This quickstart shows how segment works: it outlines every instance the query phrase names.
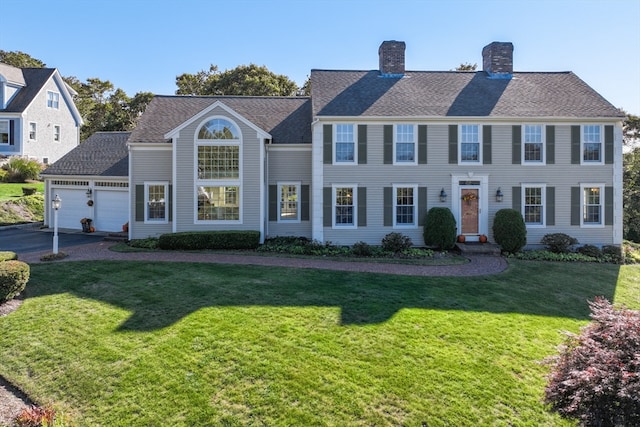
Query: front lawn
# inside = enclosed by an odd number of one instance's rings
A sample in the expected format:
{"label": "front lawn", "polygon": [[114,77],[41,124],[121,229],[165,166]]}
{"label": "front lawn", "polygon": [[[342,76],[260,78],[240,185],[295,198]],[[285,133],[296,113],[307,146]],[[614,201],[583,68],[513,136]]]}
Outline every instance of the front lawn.
{"label": "front lawn", "polygon": [[541,403],[547,367],[539,363],[562,341],[561,329],[575,332],[589,320],[588,300],[597,295],[640,309],[640,267],[593,264],[566,264],[510,260],[510,268],[503,274],[474,278],[427,278],[267,267],[196,264],[116,262],[33,264],[25,302],[18,311],[0,319],[0,373],[41,404],[52,403],[82,426],[169,425],[173,426],[244,425],[318,425],[341,426],[397,425],[460,426],[565,426],[573,425],[546,411]]}
{"label": "front lawn", "polygon": [[33,183],[0,183],[0,201],[14,200],[23,196],[23,187],[28,188],[35,188],[38,193],[42,194],[44,191],[44,182],[35,182]]}

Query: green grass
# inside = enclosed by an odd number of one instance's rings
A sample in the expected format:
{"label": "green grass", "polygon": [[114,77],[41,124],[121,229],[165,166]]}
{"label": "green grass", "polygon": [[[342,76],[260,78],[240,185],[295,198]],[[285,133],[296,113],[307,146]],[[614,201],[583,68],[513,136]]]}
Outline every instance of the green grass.
{"label": "green grass", "polygon": [[22,188],[25,187],[32,188],[36,188],[39,193],[44,193],[44,182],[38,182],[36,183],[0,183],[0,201],[14,200],[23,196]]}
{"label": "green grass", "polygon": [[311,270],[201,264],[115,262],[33,264],[25,302],[18,311],[0,319],[0,373],[41,403],[50,403],[71,416],[79,426],[325,425],[330,426],[410,425],[447,426],[568,426],[572,424],[547,411],[541,402],[547,369],[540,361],[553,353],[562,339],[561,329],[576,332],[589,320],[588,300],[599,294],[633,308],[640,308],[640,267],[593,264],[566,264],[510,260],[510,268],[503,274],[472,278],[425,278]]}

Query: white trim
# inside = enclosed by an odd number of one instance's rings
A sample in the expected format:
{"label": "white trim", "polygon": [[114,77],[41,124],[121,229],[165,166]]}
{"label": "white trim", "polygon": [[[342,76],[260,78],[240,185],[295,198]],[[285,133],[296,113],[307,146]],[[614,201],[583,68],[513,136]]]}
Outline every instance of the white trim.
{"label": "white trim", "polygon": [[[358,153],[357,130],[357,125],[353,123],[336,123],[332,125],[332,164],[337,166],[346,165],[353,165],[358,164]],[[338,142],[337,140],[338,126],[351,126],[352,130],[353,139],[351,143],[353,144],[353,160],[349,161],[338,161],[336,155],[337,157],[337,146]]]}
{"label": "white trim", "polygon": [[[479,123],[474,123],[468,122],[458,124],[458,145],[457,149],[458,153],[458,165],[471,166],[483,166],[483,125]],[[462,161],[462,126],[476,126],[478,129],[478,161]]]}
{"label": "white trim", "polygon": [[[169,203],[168,192],[169,183],[165,181],[149,181],[144,183],[144,224],[168,224]],[[149,186],[162,186],[164,189],[164,217],[160,219],[150,219],[149,216],[148,206],[149,204]]]}
{"label": "white trim", "polygon": [[[547,183],[521,183],[521,202],[520,200],[521,211],[526,228],[546,228],[546,214],[547,208],[546,195],[546,191]],[[527,223],[525,215],[525,202],[526,198],[525,191],[526,188],[541,188],[541,213],[542,223]]]}
{"label": "white trim", "polygon": [[312,144],[307,143],[305,144],[266,144],[267,151],[307,151],[311,152],[313,147]]}
{"label": "white trim", "polygon": [[[277,184],[277,222],[284,224],[292,224],[301,222],[301,181],[278,181]],[[283,219],[281,211],[281,203],[282,187],[284,186],[295,186],[297,199],[296,204],[296,215],[295,219]]]}
{"label": "white trim", "polygon": [[6,123],[7,143],[0,141],[0,145],[6,146],[10,146],[11,140],[11,130],[10,119],[6,119],[2,118],[4,119],[0,119],[0,122],[4,122]]}
{"label": "white trim", "polygon": [[[413,123],[393,123],[392,154],[392,165],[418,165],[418,128],[417,124]],[[413,161],[398,161],[397,159],[396,150],[398,142],[397,139],[398,125],[412,126],[413,130],[413,142],[414,148],[413,157]]]}
{"label": "white trim", "polygon": [[[479,212],[478,219],[479,223],[478,234],[483,234],[488,235],[489,226],[488,225],[489,199],[492,196],[488,189],[489,183],[489,175],[475,175],[474,172],[469,172],[465,175],[451,175],[451,190],[453,199],[451,205],[452,212],[456,220],[457,228],[457,234],[461,234],[461,225],[462,227],[461,214],[462,209],[461,191],[464,188],[479,188]],[[460,181],[481,181],[478,186],[459,185]],[[474,235],[471,235],[471,242],[474,239]]]}
{"label": "white trim", "polygon": [[614,126],[614,153],[613,174],[613,196],[614,200],[613,237],[613,244],[617,245],[621,245],[623,241],[623,194],[622,196],[623,188],[623,141],[622,126]]}
{"label": "white trim", "polygon": [[[525,121],[534,123],[541,122],[560,126],[565,125],[576,125],[577,123],[612,124],[622,124],[626,117],[561,117],[547,116],[525,117],[498,117],[476,116],[464,116],[465,124],[473,124],[475,123],[497,125],[506,125],[521,124]],[[340,122],[348,122],[356,120],[362,124],[375,124],[379,125],[390,124],[391,122],[404,123],[415,123],[437,125],[460,124],[460,117],[455,117],[448,119],[441,116],[361,116],[348,117],[340,116],[315,116],[314,119],[319,123],[326,124]]]}
{"label": "white trim", "polygon": [[[28,135],[28,140],[31,141],[37,141],[37,132],[38,134],[37,127],[37,122],[33,121],[29,121],[27,127],[28,127],[27,131]],[[31,127],[32,123],[34,126],[34,131],[35,137],[33,138],[31,138]]]}
{"label": "white trim", "polygon": [[[591,123],[586,125],[584,124],[580,124],[580,165],[605,165],[605,158],[604,126],[601,124],[597,124]],[[600,142],[599,141],[600,147],[600,161],[588,161],[584,159],[584,152],[585,138],[584,136],[585,126],[593,126],[599,128]]]}
{"label": "white trim", "polygon": [[[546,165],[546,125],[538,123],[523,123],[521,126],[521,165],[526,166],[542,166]],[[538,161],[534,160],[526,160],[525,157],[526,153],[525,146],[525,136],[526,132],[525,131],[527,126],[539,126],[541,129],[541,160]]]}
{"label": "white trim", "polygon": [[[603,183],[580,183],[580,228],[605,228],[605,188],[607,186]],[[585,189],[588,188],[599,188],[600,198],[600,223],[585,223],[584,218],[585,199],[584,197]]]}
{"label": "white trim", "polygon": [[310,208],[312,209],[311,216],[312,238],[318,241],[324,241],[324,214],[323,210],[324,202],[324,174],[322,132],[322,123],[318,121],[314,121],[312,125],[312,152],[311,171],[312,175],[311,182],[311,193]]}
{"label": "white trim", "polygon": [[[331,203],[332,207],[332,229],[358,229],[358,220],[357,216],[358,210],[358,185],[352,183],[350,184],[332,184],[332,199]],[[352,224],[336,224],[335,220],[336,218],[336,188],[352,188]]]}
{"label": "white trim", "polygon": [[[415,229],[419,227],[418,220],[418,199],[419,195],[418,190],[418,184],[393,184],[392,186],[393,190],[392,195],[393,200],[392,223],[394,229]],[[397,188],[413,188],[413,201],[414,199],[413,208],[413,224],[397,224]]]}
{"label": "white trim", "polygon": [[[48,109],[52,109],[59,110],[60,108],[60,93],[52,90],[47,90],[46,93],[46,108]],[[51,105],[49,105],[51,100]]]}
{"label": "white trim", "polygon": [[130,151],[166,151],[173,150],[174,145],[175,141],[172,143],[133,143],[129,142],[127,145]]}

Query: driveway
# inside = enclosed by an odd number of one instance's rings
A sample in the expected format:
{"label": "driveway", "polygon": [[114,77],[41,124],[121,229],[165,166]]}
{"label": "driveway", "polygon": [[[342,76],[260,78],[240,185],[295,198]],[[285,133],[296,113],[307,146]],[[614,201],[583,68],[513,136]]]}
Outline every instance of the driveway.
{"label": "driveway", "polygon": [[[12,251],[20,254],[33,252],[52,251],[53,247],[53,232],[50,228],[41,230],[34,227],[0,227],[0,251]],[[104,235],[91,234],[72,231],[59,230],[59,248],[98,242],[104,240]]]}

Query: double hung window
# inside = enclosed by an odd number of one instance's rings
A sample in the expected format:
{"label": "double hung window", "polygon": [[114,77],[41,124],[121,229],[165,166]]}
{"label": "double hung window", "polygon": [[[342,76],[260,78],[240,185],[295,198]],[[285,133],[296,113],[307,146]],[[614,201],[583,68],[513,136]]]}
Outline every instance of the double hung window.
{"label": "double hung window", "polygon": [[524,221],[527,226],[544,226],[545,224],[544,212],[545,200],[545,186],[535,185],[523,185],[523,205]]}
{"label": "double hung window", "polygon": [[337,124],[335,127],[335,163],[355,163],[355,152],[356,148],[354,130],[354,124]]}
{"label": "double hung window", "polygon": [[464,125],[460,125],[460,163],[481,163],[481,142],[480,125],[466,124]]}
{"label": "double hung window", "polygon": [[604,224],[603,219],[603,186],[588,185],[582,186],[582,225],[594,225],[599,226]]}
{"label": "double hung window", "polygon": [[300,183],[278,183],[279,205],[279,210],[278,221],[300,221]]}
{"label": "double hung window", "polygon": [[48,108],[59,109],[59,100],[60,94],[56,92],[51,91],[47,91],[47,106]]}
{"label": "double hung window", "polygon": [[394,186],[394,226],[404,227],[405,226],[416,226],[416,218],[417,186]]}
{"label": "double hung window", "polygon": [[167,222],[168,218],[167,211],[168,205],[167,201],[168,197],[168,185],[165,183],[145,183],[145,222]]}
{"label": "double hung window", "polygon": [[395,126],[395,143],[394,147],[395,155],[395,163],[408,163],[412,164],[416,162],[416,154],[415,125],[409,124],[399,124]]}
{"label": "double hung window", "polygon": [[356,201],[355,186],[346,186],[342,187],[334,187],[333,191],[334,201],[334,225],[337,227],[354,227],[356,224],[356,209],[355,211]]}
{"label": "double hung window", "polygon": [[582,161],[585,163],[598,163],[602,162],[602,127],[599,125],[584,125],[582,128]]}
{"label": "double hung window", "polygon": [[523,128],[523,157],[524,163],[543,163],[543,148],[544,146],[543,125],[525,125]]}

